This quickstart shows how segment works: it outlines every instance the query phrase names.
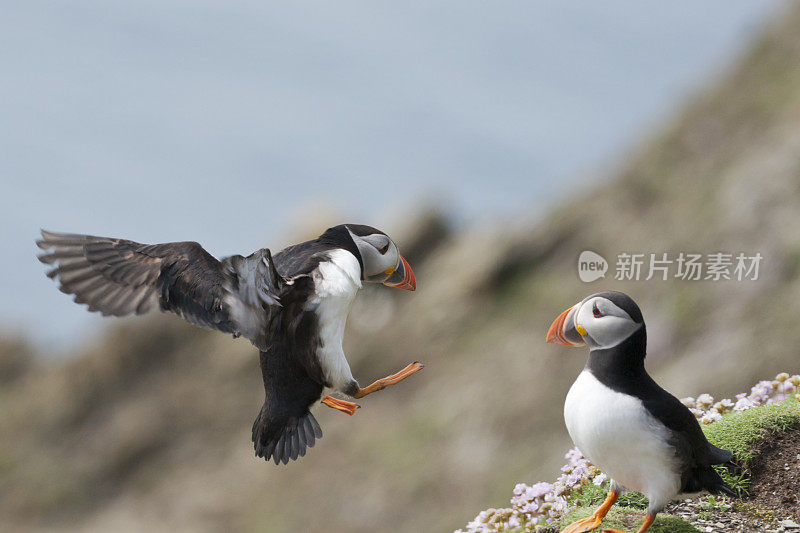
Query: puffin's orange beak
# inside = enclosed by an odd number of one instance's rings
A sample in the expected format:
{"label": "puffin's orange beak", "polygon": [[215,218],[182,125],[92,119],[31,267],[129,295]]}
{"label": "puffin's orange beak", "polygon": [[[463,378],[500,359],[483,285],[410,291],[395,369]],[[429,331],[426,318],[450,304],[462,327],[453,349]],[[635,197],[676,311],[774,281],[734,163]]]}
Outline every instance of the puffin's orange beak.
{"label": "puffin's orange beak", "polygon": [[545,342],[550,343],[576,347],[586,345],[577,329],[574,320],[575,314],[581,303],[579,303],[562,312],[554,321],[548,330]]}
{"label": "puffin's orange beak", "polygon": [[411,291],[415,291],[416,287],[415,276],[408,262],[400,255],[400,260],[398,265],[390,275],[383,283],[384,285]]}

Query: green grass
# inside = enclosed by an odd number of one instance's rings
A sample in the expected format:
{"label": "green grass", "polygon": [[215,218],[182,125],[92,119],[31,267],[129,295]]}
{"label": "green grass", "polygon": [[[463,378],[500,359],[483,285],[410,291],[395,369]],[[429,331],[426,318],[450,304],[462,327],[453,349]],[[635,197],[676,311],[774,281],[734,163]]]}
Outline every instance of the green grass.
{"label": "green grass", "polygon": [[738,497],[746,497],[748,494],[748,489],[750,482],[750,472],[746,469],[736,472],[724,466],[714,466],[714,467],[729,487],[735,492]]}
{"label": "green grass", "polygon": [[730,509],[730,505],[726,504],[727,500],[723,495],[719,500],[713,495],[709,494],[706,498],[706,500],[700,507],[705,510],[721,510],[725,511]]}
{"label": "green grass", "polygon": [[617,503],[617,505],[634,509],[645,510],[648,505],[648,500],[644,495],[638,492],[631,491],[621,495]]}
{"label": "green grass", "polygon": [[597,486],[591,483],[588,483],[581,488],[580,492],[575,492],[569,496],[569,500],[571,504],[580,507],[593,505],[603,501],[607,492],[606,488]]}
{"label": "green grass", "polygon": [[800,401],[791,399],[778,403],[752,408],[741,413],[731,413],[724,415],[722,419],[703,428],[710,442],[733,453],[735,460],[744,467],[748,466],[754,457],[755,450],[754,446],[769,432],[781,432],[796,427],[800,427]]}
{"label": "green grass", "polygon": [[[588,483],[581,488],[580,492],[573,493],[570,497],[570,503],[579,507],[584,507],[593,506],[600,503],[605,499],[607,492],[607,487],[599,487]],[[648,504],[647,498],[640,493],[631,491],[621,495],[616,505],[622,507],[640,510],[646,509]]]}
{"label": "green grass", "polygon": [[[601,528],[612,528],[627,531],[635,531],[642,524],[644,517],[642,512],[628,508],[614,507],[610,511],[602,523]],[[652,526],[648,529],[648,533],[699,533],[698,529],[679,517],[663,514],[659,514]],[[594,508],[580,507],[567,514],[560,524],[561,528],[573,522],[587,517],[592,514]]]}

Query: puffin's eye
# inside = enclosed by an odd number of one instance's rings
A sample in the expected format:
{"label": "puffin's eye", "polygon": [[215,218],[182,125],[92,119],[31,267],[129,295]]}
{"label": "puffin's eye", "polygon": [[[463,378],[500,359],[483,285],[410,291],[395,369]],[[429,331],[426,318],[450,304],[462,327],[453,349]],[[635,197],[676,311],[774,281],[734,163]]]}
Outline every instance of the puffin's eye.
{"label": "puffin's eye", "polygon": [[383,247],[379,249],[378,250],[381,255],[385,255],[387,252],[389,248],[389,244],[387,241],[387,244]]}
{"label": "puffin's eye", "polygon": [[595,303],[594,305],[593,303],[593,316],[596,318],[602,317],[603,315],[601,311],[600,311]]}

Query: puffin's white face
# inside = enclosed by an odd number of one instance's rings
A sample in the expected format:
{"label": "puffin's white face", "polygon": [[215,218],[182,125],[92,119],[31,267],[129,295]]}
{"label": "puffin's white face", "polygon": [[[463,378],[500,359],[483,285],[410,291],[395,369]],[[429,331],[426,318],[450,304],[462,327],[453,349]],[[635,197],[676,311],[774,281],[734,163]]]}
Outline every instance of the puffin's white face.
{"label": "puffin's white face", "polygon": [[574,327],[586,344],[592,348],[610,348],[621,343],[643,325],[634,321],[628,313],[606,298],[595,296],[587,299],[580,303],[578,308],[574,314]]}
{"label": "puffin's white face", "polygon": [[[644,325],[639,309],[630,297],[622,293],[614,291],[593,294],[560,314],[551,325],[547,333],[546,342],[574,346],[587,345],[591,348],[611,348],[623,342]],[[636,319],[631,316],[632,311]]]}
{"label": "puffin's white face", "polygon": [[396,245],[389,237],[382,233],[374,233],[366,235],[358,235],[348,228],[350,234],[360,253],[363,266],[363,276],[365,281],[385,284],[390,286],[415,291],[415,281],[413,272],[408,264],[401,255]]}
{"label": "puffin's white face", "polygon": [[383,234],[379,233],[363,236],[355,235],[351,230],[351,235],[359,250],[363,264],[364,272],[364,278],[369,281],[374,277],[383,275],[382,283],[389,274],[385,271],[392,270],[397,266],[399,259],[399,253],[396,246],[389,237]]}

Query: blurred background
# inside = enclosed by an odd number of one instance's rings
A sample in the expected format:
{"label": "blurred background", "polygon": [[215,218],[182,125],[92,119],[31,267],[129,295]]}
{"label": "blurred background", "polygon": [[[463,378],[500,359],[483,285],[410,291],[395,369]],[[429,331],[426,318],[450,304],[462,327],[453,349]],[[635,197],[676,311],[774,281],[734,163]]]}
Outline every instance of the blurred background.
{"label": "blurred background", "polygon": [[[554,479],[570,442],[561,417],[563,399],[586,355],[543,344],[544,333],[555,315],[593,291],[611,288],[629,292],[643,309],[650,337],[648,369],[675,394],[729,396],[781,371],[799,371],[800,281],[800,8],[780,2],[521,2],[300,3],[176,1],[123,4],[35,1],[0,4],[0,158],[2,243],[0,325],[0,531],[452,531],[486,507],[507,505],[514,483]],[[314,408],[326,436],[305,458],[284,468],[253,457],[249,430],[264,398],[256,351],[248,342],[193,328],[170,316],[101,320],[59,293],[35,258],[38,228],[123,237],[143,242],[197,240],[217,256],[285,246],[344,221],[370,224],[389,232],[414,268],[419,289],[411,295],[374,286],[362,291],[348,322],[345,349],[357,378],[367,383],[419,358],[428,367],[399,387],[366,399],[356,417]],[[614,281],[614,259],[621,253],[762,253],[761,273],[756,281]],[[576,263],[582,250],[594,250],[612,263],[603,280],[583,284]]]}

